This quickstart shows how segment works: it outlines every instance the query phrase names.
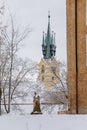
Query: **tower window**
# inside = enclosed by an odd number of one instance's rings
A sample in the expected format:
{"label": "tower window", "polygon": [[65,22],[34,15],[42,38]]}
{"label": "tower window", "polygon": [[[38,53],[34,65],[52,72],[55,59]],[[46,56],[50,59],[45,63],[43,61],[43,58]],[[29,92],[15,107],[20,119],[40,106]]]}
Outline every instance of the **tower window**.
{"label": "tower window", "polygon": [[41,72],[44,73],[45,71],[44,65],[42,65]]}
{"label": "tower window", "polygon": [[51,67],[53,73],[56,73],[56,67]]}
{"label": "tower window", "polygon": [[42,81],[44,81],[44,76],[42,76]]}
{"label": "tower window", "polygon": [[54,76],[52,76],[52,80],[54,80]]}

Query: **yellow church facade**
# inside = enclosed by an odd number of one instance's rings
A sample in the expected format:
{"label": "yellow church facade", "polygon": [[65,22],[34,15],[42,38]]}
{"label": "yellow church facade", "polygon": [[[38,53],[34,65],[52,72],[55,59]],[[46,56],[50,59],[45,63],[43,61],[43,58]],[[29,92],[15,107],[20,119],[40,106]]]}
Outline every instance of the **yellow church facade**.
{"label": "yellow church facade", "polygon": [[57,61],[56,60],[56,59],[51,60],[47,61],[46,61],[43,59],[42,58],[38,66],[39,70],[39,77],[38,77],[40,82],[43,83],[46,88],[49,89],[53,88],[55,85],[59,83],[59,77],[58,79],[59,75],[59,65]]}

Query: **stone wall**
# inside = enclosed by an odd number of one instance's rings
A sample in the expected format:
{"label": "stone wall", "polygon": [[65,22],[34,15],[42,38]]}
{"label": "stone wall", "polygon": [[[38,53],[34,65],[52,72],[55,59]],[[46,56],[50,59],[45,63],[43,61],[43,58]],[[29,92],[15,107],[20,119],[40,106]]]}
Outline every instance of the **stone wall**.
{"label": "stone wall", "polygon": [[86,0],[66,0],[67,8],[67,49],[68,67],[68,77],[69,95],[69,105],[70,113],[75,113],[84,114],[86,113],[87,115],[87,98],[86,100],[87,92],[87,73],[86,56],[87,51],[86,48],[86,34],[87,30],[86,23]]}

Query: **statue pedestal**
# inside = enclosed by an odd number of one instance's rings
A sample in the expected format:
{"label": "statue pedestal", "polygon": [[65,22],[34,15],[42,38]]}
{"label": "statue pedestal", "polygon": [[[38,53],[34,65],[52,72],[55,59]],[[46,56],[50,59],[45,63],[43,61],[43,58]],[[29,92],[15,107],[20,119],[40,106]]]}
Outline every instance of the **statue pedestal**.
{"label": "statue pedestal", "polygon": [[42,112],[31,112],[31,115],[35,115],[42,114]]}

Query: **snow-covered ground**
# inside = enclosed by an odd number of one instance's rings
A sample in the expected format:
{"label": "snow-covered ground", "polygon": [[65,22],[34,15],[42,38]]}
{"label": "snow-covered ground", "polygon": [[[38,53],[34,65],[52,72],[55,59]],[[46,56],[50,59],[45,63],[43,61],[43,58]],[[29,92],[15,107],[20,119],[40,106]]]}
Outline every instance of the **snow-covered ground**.
{"label": "snow-covered ground", "polygon": [[87,130],[87,115],[44,115],[46,114],[42,115],[13,115],[10,114],[2,116],[0,118],[0,130]]}

